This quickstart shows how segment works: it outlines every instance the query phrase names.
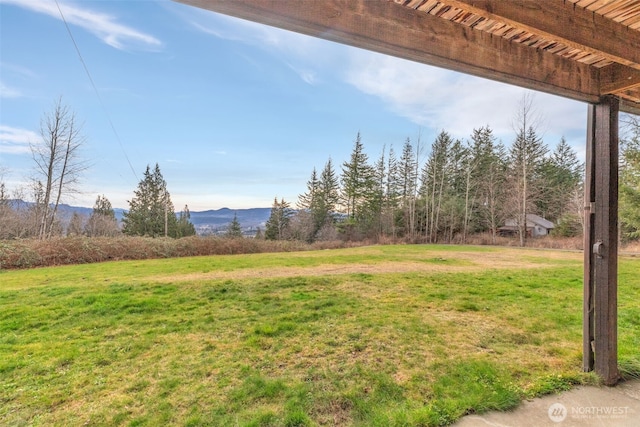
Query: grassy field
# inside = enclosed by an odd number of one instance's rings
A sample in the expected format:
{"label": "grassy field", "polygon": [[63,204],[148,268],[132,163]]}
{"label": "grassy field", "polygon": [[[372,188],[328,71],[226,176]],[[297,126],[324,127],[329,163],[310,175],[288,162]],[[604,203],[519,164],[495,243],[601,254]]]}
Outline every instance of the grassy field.
{"label": "grassy field", "polygon": [[[566,389],[576,384],[597,382],[593,375],[581,373],[582,253],[504,248],[439,246],[376,246],[311,252],[202,257],[119,262],[0,272],[0,425],[122,425],[301,426],[305,425],[396,426],[447,425],[465,414],[514,407],[524,398]],[[626,376],[640,375],[640,259],[621,257],[619,283],[619,350],[621,367]]]}

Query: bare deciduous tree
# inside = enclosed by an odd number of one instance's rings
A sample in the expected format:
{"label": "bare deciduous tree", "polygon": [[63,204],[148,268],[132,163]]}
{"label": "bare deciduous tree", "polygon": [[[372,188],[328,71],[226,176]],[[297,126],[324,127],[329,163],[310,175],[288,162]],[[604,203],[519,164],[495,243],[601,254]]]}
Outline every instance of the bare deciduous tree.
{"label": "bare deciduous tree", "polygon": [[42,197],[38,201],[37,236],[41,239],[51,238],[53,232],[55,219],[58,207],[64,196],[76,192],[79,179],[83,171],[87,169],[87,164],[79,156],[81,148],[85,141],[81,133],[81,126],[77,123],[75,115],[59,98],[54,104],[53,109],[41,119],[40,133],[42,140],[38,143],[32,143],[30,147],[35,166],[35,175],[33,180],[42,186]]}

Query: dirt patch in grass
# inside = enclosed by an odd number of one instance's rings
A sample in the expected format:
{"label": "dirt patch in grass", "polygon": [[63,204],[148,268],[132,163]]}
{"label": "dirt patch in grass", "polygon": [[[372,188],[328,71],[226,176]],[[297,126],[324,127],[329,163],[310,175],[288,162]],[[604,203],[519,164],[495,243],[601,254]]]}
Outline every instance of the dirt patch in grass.
{"label": "dirt patch in grass", "polygon": [[[551,267],[554,261],[577,261],[582,259],[582,253],[573,251],[560,252],[556,251],[514,249],[507,252],[503,251],[487,253],[479,252],[443,252],[425,251],[424,257],[416,256],[412,260],[403,262],[396,261],[368,263],[334,264],[324,264],[307,267],[285,267],[281,266],[273,267],[248,268],[182,274],[166,274],[146,278],[158,283],[181,282],[188,282],[202,280],[228,279],[283,278],[301,276],[324,276],[354,274],[421,273],[468,272],[480,272],[489,269],[527,269]],[[303,253],[299,255],[313,257],[314,253]]]}

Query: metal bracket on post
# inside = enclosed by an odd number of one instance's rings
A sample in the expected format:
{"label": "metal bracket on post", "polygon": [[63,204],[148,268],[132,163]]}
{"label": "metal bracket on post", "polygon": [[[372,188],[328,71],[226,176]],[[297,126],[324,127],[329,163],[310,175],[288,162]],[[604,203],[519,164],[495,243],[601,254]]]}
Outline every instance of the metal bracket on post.
{"label": "metal bracket on post", "polygon": [[604,245],[602,241],[603,240],[599,240],[593,245],[592,252],[592,253],[596,255],[599,258],[603,258],[604,254]]}

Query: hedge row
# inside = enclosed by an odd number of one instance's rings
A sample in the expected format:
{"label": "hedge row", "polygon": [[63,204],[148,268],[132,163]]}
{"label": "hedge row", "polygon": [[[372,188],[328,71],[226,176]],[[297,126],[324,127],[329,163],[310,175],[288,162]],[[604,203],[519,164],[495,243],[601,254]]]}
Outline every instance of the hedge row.
{"label": "hedge row", "polygon": [[330,249],[350,246],[354,244],[339,241],[315,243],[311,245],[296,241],[270,241],[250,239],[234,239],[214,237],[201,237],[194,236],[178,239],[164,238],[129,237],[101,238],[75,237],[58,238],[49,240],[26,240],[0,241],[0,269],[19,269],[49,266],[101,262],[113,260],[132,260],[210,255],[222,255],[251,253],[299,251],[317,249]]}

